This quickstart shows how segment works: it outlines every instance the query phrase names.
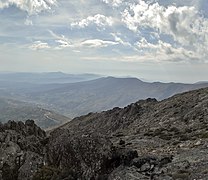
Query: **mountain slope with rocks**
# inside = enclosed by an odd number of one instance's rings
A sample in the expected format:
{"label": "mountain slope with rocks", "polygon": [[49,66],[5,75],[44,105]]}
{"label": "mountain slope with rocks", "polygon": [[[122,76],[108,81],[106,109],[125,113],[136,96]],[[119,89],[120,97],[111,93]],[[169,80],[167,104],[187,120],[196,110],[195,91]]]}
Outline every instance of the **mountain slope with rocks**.
{"label": "mountain slope with rocks", "polygon": [[9,121],[9,120],[13,120],[18,121],[18,120],[25,121],[29,119],[33,119],[38,126],[45,129],[54,127],[70,121],[70,119],[69,118],[49,110],[42,108],[38,105],[24,102],[13,99],[3,98],[0,97],[0,114],[1,114],[0,118],[0,122],[5,123]]}
{"label": "mountain slope with rocks", "polygon": [[[139,179],[143,180],[147,179],[152,180],[186,180],[199,179],[206,180],[208,176],[208,105],[208,88],[201,89],[176,95],[168,99],[161,101],[151,98],[133,103],[126,107],[122,108],[117,107],[111,110],[98,113],[90,113],[84,116],[78,117],[66,124],[54,130],[46,137],[44,133],[36,128],[33,121],[26,122],[23,129],[23,132],[19,132],[19,128],[15,128],[19,123],[13,122],[8,125],[1,125],[0,131],[1,137],[5,137],[5,134],[14,134],[14,137],[22,136],[27,139],[34,138],[36,143],[29,141],[19,144],[19,141],[14,138],[1,138],[1,144],[0,151],[6,153],[7,151],[11,154],[7,147],[15,147],[20,148],[25,154],[28,151],[36,152],[37,158],[29,158],[31,166],[29,166],[30,172],[27,176],[28,179],[38,180],[39,179],[60,179],[74,180],[79,179],[116,180]],[[5,173],[9,171],[11,175],[17,179],[22,178],[22,174],[29,171],[23,163],[14,170],[14,158],[6,161],[1,157],[0,178],[6,179]],[[31,123],[34,128],[31,129]],[[10,125],[13,123],[17,125]],[[3,145],[6,143],[10,145]],[[23,144],[26,146],[19,146]]]}
{"label": "mountain slope with rocks", "polygon": [[[208,176],[208,154],[207,150],[208,146],[208,88],[206,88],[176,95],[168,99],[159,102],[155,99],[141,100],[124,108],[115,108],[109,111],[105,111],[100,113],[91,113],[85,116],[76,118],[69,123],[61,127],[68,130],[73,136],[89,136],[95,134],[97,134],[109,137],[111,142],[116,146],[133,150],[135,150],[141,158],[151,157],[155,168],[152,170],[148,169],[151,163],[145,167],[141,166],[139,171],[135,166],[127,167],[123,166],[116,169],[109,175],[109,179],[148,179],[151,177],[162,179],[206,179]],[[168,163],[163,165],[165,166],[158,167],[159,159],[164,158],[169,156]]]}

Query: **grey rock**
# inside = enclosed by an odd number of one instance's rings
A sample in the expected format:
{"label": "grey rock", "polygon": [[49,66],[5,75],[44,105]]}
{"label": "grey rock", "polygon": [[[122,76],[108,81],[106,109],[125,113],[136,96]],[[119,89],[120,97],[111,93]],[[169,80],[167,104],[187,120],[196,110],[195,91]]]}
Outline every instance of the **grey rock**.
{"label": "grey rock", "polygon": [[33,120],[29,120],[24,123],[20,122],[10,121],[5,124],[1,124],[0,139],[0,177],[4,180],[28,180],[32,178],[38,168],[38,164],[41,164],[43,161],[44,152],[44,148],[41,144],[42,140],[46,138],[45,132],[36,125]]}

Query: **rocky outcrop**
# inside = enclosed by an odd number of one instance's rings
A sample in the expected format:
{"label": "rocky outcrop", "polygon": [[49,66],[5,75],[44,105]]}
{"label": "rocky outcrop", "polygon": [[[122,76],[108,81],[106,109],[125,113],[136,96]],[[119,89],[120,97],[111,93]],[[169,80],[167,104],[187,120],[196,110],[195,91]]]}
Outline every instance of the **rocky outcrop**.
{"label": "rocky outcrop", "polygon": [[36,125],[33,120],[27,120],[25,123],[21,122],[10,121],[5,124],[0,124],[0,179],[7,180],[16,180],[14,179],[23,180],[28,180],[32,178],[38,167],[43,163],[44,153],[44,140],[46,136],[45,132]]}
{"label": "rocky outcrop", "polygon": [[[138,157],[137,152],[130,149],[124,149],[113,146],[112,142],[105,136],[100,136],[96,134],[91,135],[75,136],[71,135],[68,130],[57,130],[52,132],[49,139],[49,143],[47,145],[47,167],[54,168],[58,171],[52,171],[50,178],[55,178],[59,179],[63,178],[70,179],[106,179],[111,172],[116,168],[121,165],[130,165],[132,159]],[[43,167],[36,175],[36,178],[39,179],[46,175]]]}

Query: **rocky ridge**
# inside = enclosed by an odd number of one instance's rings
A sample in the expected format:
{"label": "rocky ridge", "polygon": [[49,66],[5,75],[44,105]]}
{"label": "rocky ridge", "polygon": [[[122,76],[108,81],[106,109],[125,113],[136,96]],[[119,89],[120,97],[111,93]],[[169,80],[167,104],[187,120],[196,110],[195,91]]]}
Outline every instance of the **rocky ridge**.
{"label": "rocky ridge", "polygon": [[[116,168],[108,175],[108,179],[194,179],[207,179],[208,175],[208,154],[207,150],[208,146],[208,88],[201,89],[176,95],[168,99],[159,102],[155,99],[151,99],[141,100],[124,108],[115,108],[109,111],[105,111],[100,113],[90,113],[87,115],[76,118],[60,128],[67,130],[71,136],[75,137],[96,135],[108,137],[114,146],[123,149],[129,149],[137,152],[140,163],[141,159],[146,159],[145,163],[141,166],[126,166],[120,165]],[[164,163],[159,162],[164,158],[167,159]],[[134,158],[130,163],[130,165],[134,162]]]}

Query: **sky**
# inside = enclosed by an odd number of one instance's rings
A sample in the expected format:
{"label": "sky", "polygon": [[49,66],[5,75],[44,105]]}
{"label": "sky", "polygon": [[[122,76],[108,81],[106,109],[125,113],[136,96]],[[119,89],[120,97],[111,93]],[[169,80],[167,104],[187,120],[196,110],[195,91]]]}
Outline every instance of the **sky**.
{"label": "sky", "polygon": [[116,0],[8,0],[0,0],[0,71],[7,72],[50,72],[61,71],[67,73],[92,73],[116,76],[132,76],[151,81],[176,82],[185,82],[190,83],[208,80],[208,0]]}

